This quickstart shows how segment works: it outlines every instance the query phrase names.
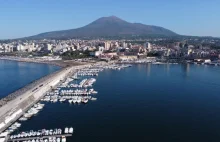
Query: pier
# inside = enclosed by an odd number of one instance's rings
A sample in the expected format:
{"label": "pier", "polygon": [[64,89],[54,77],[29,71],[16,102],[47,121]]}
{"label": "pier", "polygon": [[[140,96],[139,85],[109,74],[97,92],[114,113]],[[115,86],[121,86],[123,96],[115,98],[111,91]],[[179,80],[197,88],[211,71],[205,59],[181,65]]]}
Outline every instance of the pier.
{"label": "pier", "polygon": [[53,74],[48,76],[49,77],[44,80],[40,81],[31,87],[26,90],[22,92],[17,97],[10,101],[6,104],[1,107],[0,108],[0,133],[2,132],[8,127],[12,124],[23,115],[26,111],[43,97],[47,91],[51,90],[54,87],[62,80],[63,80],[71,74],[79,69],[81,69],[86,67],[89,65],[82,65],[80,66],[73,66],[64,68],[61,70]]}

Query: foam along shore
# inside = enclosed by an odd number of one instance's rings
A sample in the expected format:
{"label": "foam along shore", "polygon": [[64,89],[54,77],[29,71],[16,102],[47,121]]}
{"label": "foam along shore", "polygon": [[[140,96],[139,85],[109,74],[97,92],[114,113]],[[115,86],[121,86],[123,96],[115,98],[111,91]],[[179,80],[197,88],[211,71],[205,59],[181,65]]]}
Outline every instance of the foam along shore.
{"label": "foam along shore", "polygon": [[81,69],[86,67],[89,65],[83,65],[79,66],[74,66],[66,67],[37,81],[33,83],[32,83],[25,87],[9,95],[10,97],[3,98],[1,101],[5,103],[1,105],[0,110],[0,133],[4,130],[24,114],[27,110],[41,99],[45,94],[48,91],[55,87],[59,82],[63,80],[75,72],[79,69]]}

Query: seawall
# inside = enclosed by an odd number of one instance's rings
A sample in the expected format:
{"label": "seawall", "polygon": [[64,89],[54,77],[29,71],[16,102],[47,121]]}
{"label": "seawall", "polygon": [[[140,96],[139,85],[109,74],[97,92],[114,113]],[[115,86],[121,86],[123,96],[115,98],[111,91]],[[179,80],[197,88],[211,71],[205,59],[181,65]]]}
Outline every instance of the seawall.
{"label": "seawall", "polygon": [[64,68],[46,77],[46,79],[41,80],[36,83],[33,85],[30,84],[28,89],[27,89],[19,94],[18,97],[17,97],[10,101],[6,104],[1,107],[0,108],[0,133],[3,131],[13,123],[25,113],[26,111],[43,97],[47,91],[52,90],[50,89],[54,87],[62,80],[63,80],[71,74],[77,71],[77,69],[81,69],[86,67],[89,65],[83,65],[79,66],[73,66]]}

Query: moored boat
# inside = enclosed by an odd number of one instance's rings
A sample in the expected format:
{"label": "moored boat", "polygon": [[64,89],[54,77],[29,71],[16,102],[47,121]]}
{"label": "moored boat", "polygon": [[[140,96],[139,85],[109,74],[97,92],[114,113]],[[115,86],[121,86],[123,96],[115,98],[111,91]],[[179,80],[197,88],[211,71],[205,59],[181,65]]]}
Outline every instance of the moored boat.
{"label": "moored boat", "polygon": [[73,128],[72,127],[70,128],[69,129],[68,133],[73,133]]}

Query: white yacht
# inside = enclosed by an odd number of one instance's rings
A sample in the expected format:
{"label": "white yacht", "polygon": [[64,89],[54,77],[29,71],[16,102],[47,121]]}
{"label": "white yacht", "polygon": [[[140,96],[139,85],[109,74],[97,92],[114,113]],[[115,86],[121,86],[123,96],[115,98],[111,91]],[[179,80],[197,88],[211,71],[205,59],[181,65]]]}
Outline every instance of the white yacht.
{"label": "white yacht", "polygon": [[93,101],[97,100],[97,98],[92,97],[91,100]]}
{"label": "white yacht", "polygon": [[68,128],[66,127],[64,131],[64,133],[66,133],[67,135],[68,131]]}
{"label": "white yacht", "polygon": [[81,97],[78,97],[77,99],[77,103],[81,103]]}
{"label": "white yacht", "polygon": [[20,128],[21,124],[17,122],[12,125],[14,125],[18,128],[19,126]]}
{"label": "white yacht", "polygon": [[22,117],[18,120],[21,121],[26,121],[28,119],[26,117]]}
{"label": "white yacht", "polygon": [[62,136],[62,142],[66,142],[66,137],[64,136]]}
{"label": "white yacht", "polygon": [[76,103],[78,101],[76,100],[78,99],[74,98],[72,99],[73,103]]}
{"label": "white yacht", "polygon": [[70,130],[67,132],[72,133],[73,133],[73,128],[72,127],[68,129]]}
{"label": "white yacht", "polygon": [[74,102],[72,100],[68,100],[69,104],[70,103]]}
{"label": "white yacht", "polygon": [[59,137],[58,139],[57,137],[56,142],[60,142],[61,141]]}

